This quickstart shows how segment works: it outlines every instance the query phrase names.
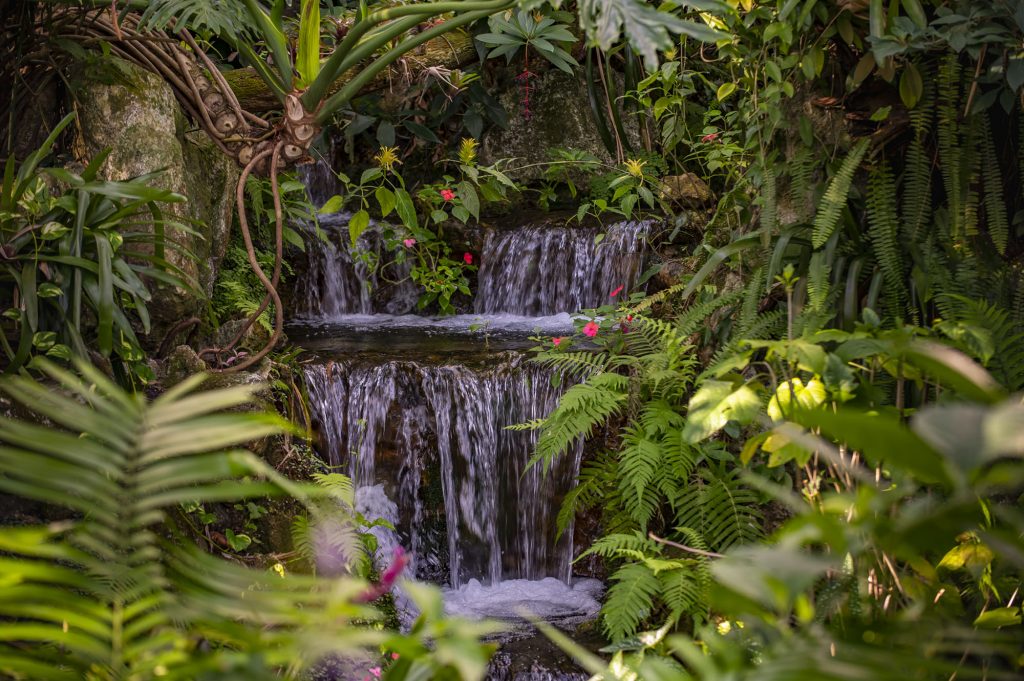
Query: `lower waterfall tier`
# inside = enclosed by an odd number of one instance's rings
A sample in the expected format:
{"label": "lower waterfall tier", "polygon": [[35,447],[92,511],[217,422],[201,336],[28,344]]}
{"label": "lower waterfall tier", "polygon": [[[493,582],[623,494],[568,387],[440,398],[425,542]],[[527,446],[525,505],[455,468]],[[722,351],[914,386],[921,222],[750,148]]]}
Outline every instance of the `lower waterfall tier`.
{"label": "lower waterfall tier", "polygon": [[510,430],[506,427],[544,417],[553,409],[562,390],[546,369],[529,362],[519,353],[508,351],[475,361],[390,359],[372,354],[307,364],[305,377],[322,455],[331,465],[341,467],[362,491],[362,502],[380,510],[392,502],[397,539],[413,556],[412,572],[417,579],[448,585],[455,590],[470,584],[493,586],[507,580],[571,579],[572,526],[558,537],[556,518],[562,499],[579,471],[581,444],[565,454],[545,477],[540,467],[527,468],[537,434],[531,430]]}

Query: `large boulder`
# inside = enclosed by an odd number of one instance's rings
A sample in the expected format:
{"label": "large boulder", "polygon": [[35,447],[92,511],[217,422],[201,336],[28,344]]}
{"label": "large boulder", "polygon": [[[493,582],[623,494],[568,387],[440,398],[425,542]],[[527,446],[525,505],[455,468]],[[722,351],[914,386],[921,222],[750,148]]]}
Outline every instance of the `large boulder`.
{"label": "large boulder", "polygon": [[[167,249],[168,259],[196,281],[205,297],[212,295],[215,278],[229,240],[238,170],[236,164],[218,149],[205,133],[193,129],[181,111],[170,87],[162,78],[133,64],[124,62],[121,76],[114,82],[87,79],[76,95],[80,126],[77,152],[83,162],[108,148],[112,151],[102,167],[102,175],[109,180],[122,180],[159,170],[165,171],[153,183],[188,197],[186,203],[174,205],[168,212],[172,218],[189,226],[193,233],[182,230],[167,233],[175,243],[195,255],[194,259],[172,248]],[[200,312],[204,304],[202,298],[188,291],[165,286],[159,292],[150,308],[154,328],[153,340],[158,343],[162,332],[177,322]]]}
{"label": "large boulder", "polygon": [[[512,178],[523,183],[541,179],[546,168],[542,164],[551,160],[549,150],[555,148],[580,150],[592,154],[607,164],[614,164],[615,160],[603,144],[593,120],[586,85],[580,77],[552,69],[530,81],[529,116],[524,113],[524,92],[521,86],[510,89],[500,95],[500,102],[509,115],[508,129],[494,128],[484,136],[480,159],[485,163],[492,163],[503,158],[515,158],[514,171],[509,173]],[[627,141],[635,149],[642,148],[638,119],[633,116],[623,116]],[[572,176],[575,181],[586,179],[579,175]]]}

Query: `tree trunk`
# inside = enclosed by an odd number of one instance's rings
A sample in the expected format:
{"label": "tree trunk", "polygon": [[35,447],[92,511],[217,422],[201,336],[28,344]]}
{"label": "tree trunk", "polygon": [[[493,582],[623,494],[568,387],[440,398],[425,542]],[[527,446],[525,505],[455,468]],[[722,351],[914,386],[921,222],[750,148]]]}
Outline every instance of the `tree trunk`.
{"label": "tree trunk", "polygon": [[[370,83],[362,92],[370,92],[413,82],[422,72],[432,68],[453,69],[477,59],[472,36],[464,31],[454,31],[446,35],[430,41],[405,56]],[[223,76],[235,94],[242,109],[257,114],[281,108],[281,105],[252,68],[244,68],[223,72]],[[328,95],[333,94],[358,73],[356,68],[345,73],[330,86]]]}

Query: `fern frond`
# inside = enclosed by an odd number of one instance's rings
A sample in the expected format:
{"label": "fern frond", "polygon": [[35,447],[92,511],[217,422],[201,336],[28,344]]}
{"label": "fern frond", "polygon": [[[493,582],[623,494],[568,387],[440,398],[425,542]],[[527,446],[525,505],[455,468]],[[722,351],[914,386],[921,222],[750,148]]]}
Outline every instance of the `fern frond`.
{"label": "fern frond", "polygon": [[823,313],[825,309],[825,304],[831,290],[829,277],[832,268],[828,262],[826,251],[817,251],[812,256],[809,264],[807,280],[808,302],[807,311],[811,313]]}
{"label": "fern frond", "polygon": [[939,65],[937,141],[941,172],[948,205],[952,235],[957,238],[962,237],[964,233],[963,219],[964,213],[962,166],[962,147],[960,137],[959,105],[961,98],[960,64],[957,54],[948,54]]}
{"label": "fern frond", "polygon": [[815,248],[821,248],[829,240],[839,223],[843,212],[846,207],[849,193],[856,173],[870,145],[870,139],[861,139],[854,146],[843,161],[837,173],[831,180],[824,194],[813,224],[812,243]]}
{"label": "fern frond", "polygon": [[607,558],[626,558],[641,560],[648,556],[661,554],[661,546],[648,538],[642,532],[635,532],[630,534],[621,533],[605,535],[594,542],[592,546],[580,555],[578,561],[589,555],[595,555]]}
{"label": "fern frond", "polygon": [[718,296],[706,301],[689,306],[676,322],[679,336],[688,337],[704,327],[712,313],[727,306],[735,304],[743,298],[743,290],[731,292]]}
{"label": "fern frond", "polygon": [[1000,255],[1004,256],[1009,236],[1009,224],[1004,194],[1003,179],[999,158],[996,152],[988,112],[977,115],[980,120],[978,133],[981,156],[981,161],[985,214],[988,234]]}
{"label": "fern frond", "polygon": [[627,399],[628,378],[617,374],[605,372],[591,377],[585,382],[569,388],[543,426],[530,465],[542,462],[546,472],[553,460],[562,454],[581,437],[586,438],[596,428],[622,409]]}
{"label": "fern frond", "polygon": [[869,225],[869,233],[875,257],[883,273],[890,313],[897,318],[902,317],[906,304],[905,281],[899,241],[899,226],[897,216],[895,183],[888,162],[882,162],[869,174],[867,201],[867,214]]}
{"label": "fern frond", "polygon": [[720,468],[702,468],[692,477],[692,483],[675,501],[677,529],[687,528],[700,534],[708,545],[719,551],[736,544],[753,541],[761,536],[761,517],[757,494],[742,483],[739,470],[726,471]]}
{"label": "fern frond", "polygon": [[914,137],[908,147],[904,165],[902,181],[902,202],[903,236],[911,242],[916,242],[931,213],[932,199],[932,161],[926,150],[926,140],[931,131],[935,116],[934,78],[924,78],[924,90],[921,99],[909,114]]}
{"label": "fern frond", "polygon": [[602,627],[612,641],[617,641],[633,634],[651,613],[654,605],[654,600],[662,589],[658,579],[650,569],[641,563],[627,563],[617,570],[610,578],[614,583],[608,591],[606,600],[602,608]]}

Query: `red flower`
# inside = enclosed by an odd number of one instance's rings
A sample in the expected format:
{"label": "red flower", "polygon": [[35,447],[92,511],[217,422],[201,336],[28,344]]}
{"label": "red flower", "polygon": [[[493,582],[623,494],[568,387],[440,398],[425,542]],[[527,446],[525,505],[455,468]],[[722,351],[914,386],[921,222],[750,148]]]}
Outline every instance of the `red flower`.
{"label": "red flower", "polygon": [[591,338],[596,336],[598,332],[599,328],[598,324],[590,320],[582,329],[583,334]]}
{"label": "red flower", "polygon": [[702,142],[707,143],[715,141],[719,136],[720,133],[711,133],[704,136],[701,139]]}
{"label": "red flower", "polygon": [[471,253],[468,252],[464,253],[463,258],[464,262],[468,265],[472,265],[473,261],[473,257]]}
{"label": "red flower", "polygon": [[441,197],[446,201],[451,201],[455,199],[456,195],[454,191],[450,189],[444,189],[440,191]]}
{"label": "red flower", "polygon": [[563,337],[554,337],[553,339],[552,337],[552,342],[555,347],[558,347],[560,344],[564,339]]}
{"label": "red flower", "polygon": [[633,319],[633,315],[627,315],[626,320],[627,322],[631,322]]}
{"label": "red flower", "polygon": [[615,297],[624,289],[624,285],[620,285],[610,293],[610,297]]}

